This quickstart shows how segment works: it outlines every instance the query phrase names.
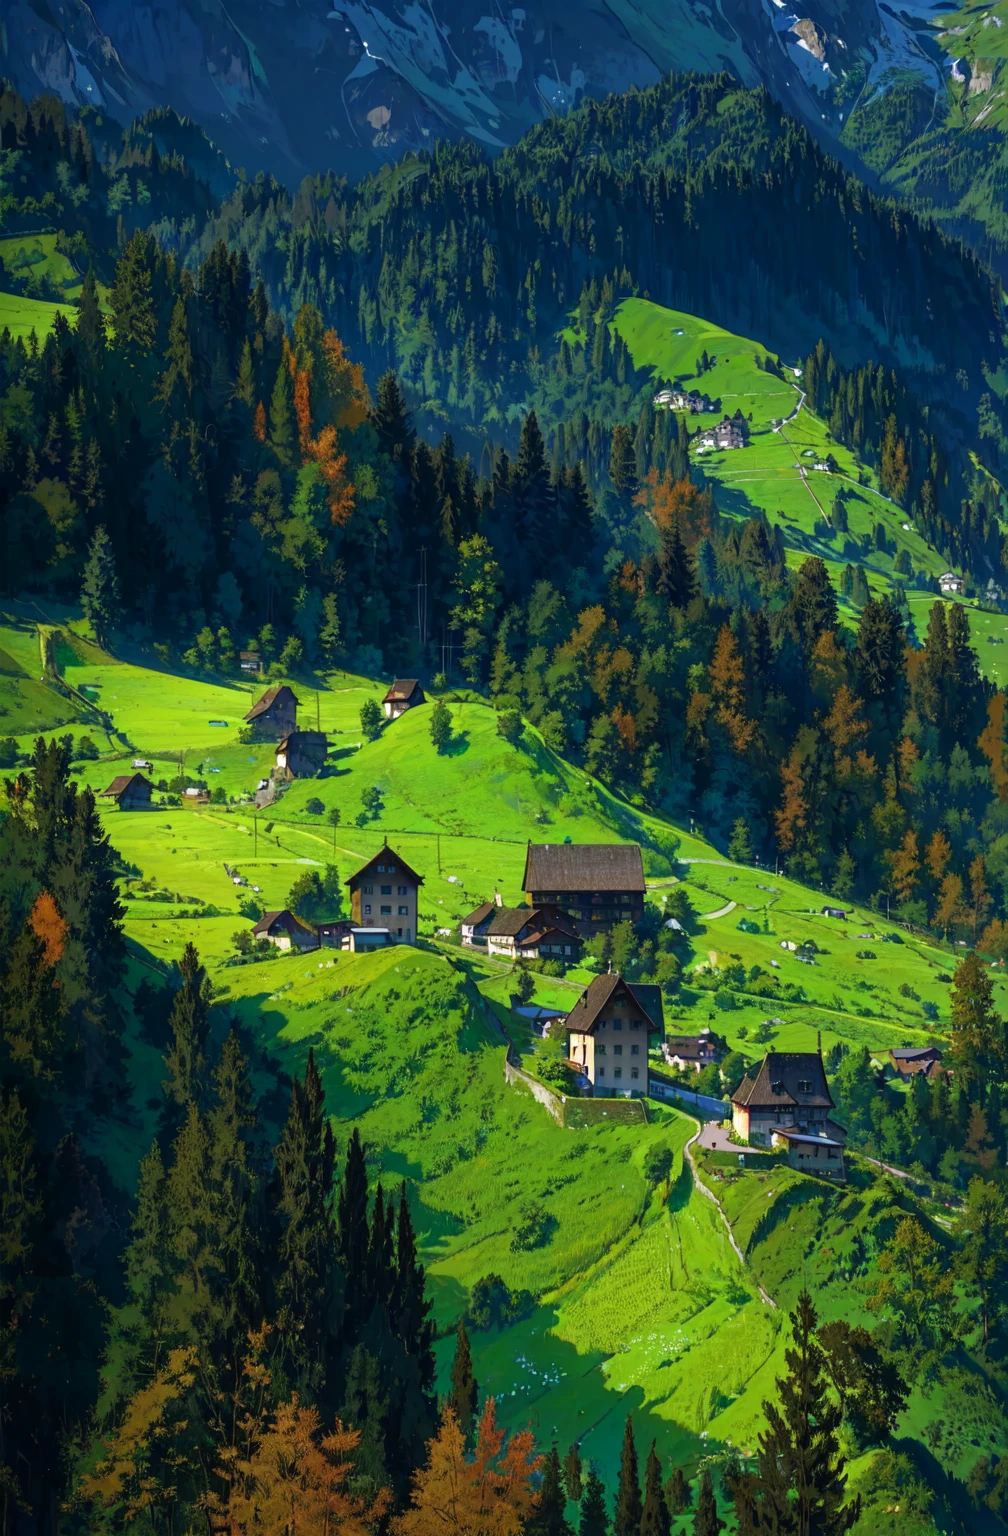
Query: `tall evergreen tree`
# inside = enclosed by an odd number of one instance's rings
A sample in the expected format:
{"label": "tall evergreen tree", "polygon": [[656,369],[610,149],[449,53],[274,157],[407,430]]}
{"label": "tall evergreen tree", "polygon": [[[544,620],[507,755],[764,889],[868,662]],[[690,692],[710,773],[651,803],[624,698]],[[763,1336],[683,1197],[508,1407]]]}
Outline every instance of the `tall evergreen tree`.
{"label": "tall evergreen tree", "polygon": [[627,1414],[622,1448],[613,1528],[614,1536],[640,1536],[642,1508],[637,1455],[635,1446],[631,1414]]}
{"label": "tall evergreen tree", "polygon": [[344,1306],[343,1329],[347,1341],[355,1340],[369,1313],[368,1260],[369,1241],[367,1176],[363,1148],[358,1130],[355,1126],[348,1141],[346,1162],[343,1179],[338,1193],[336,1251],[343,1272],[344,1290]]}
{"label": "tall evergreen tree", "polygon": [[190,1103],[203,1104],[207,1083],[206,1050],[210,1026],[211,984],[192,941],[186,944],[179,966],[181,983],[174,999],[169,1017],[170,1043],[164,1059],[168,1075],[163,1084],[166,1100],[166,1119],[170,1127],[179,1124]]}
{"label": "tall evergreen tree", "polygon": [[106,648],[110,633],[121,622],[122,610],[115,559],[112,543],[104,526],[99,525],[93,536],[83,574],[80,596],[81,605],[85,616],[92,624],[97,642],[102,648]]}
{"label": "tall evergreen tree", "polygon": [[571,1528],[566,1519],[566,1494],[561,1473],[561,1463],[555,1443],[544,1456],[539,1492],[526,1527],[527,1536],[572,1536]]}
{"label": "tall evergreen tree", "polygon": [[331,1313],[334,1301],[334,1266],[337,1242],[331,1212],[336,1147],[324,1108],[324,1090],[310,1049],[303,1082],[294,1079],[287,1122],[274,1154],[272,1205],[275,1227],[275,1312],[285,1374],[290,1384],[307,1386],[317,1391],[323,1381],[332,1328]]}
{"label": "tall evergreen tree", "polygon": [[393,1283],[393,1215],[391,1201],[386,1209],[381,1183],[377,1187],[372,1212],[367,1258],[366,1298],[365,1309],[368,1316],[375,1306],[387,1307],[391,1295]]}
{"label": "tall evergreen tree", "polygon": [[576,1442],[570,1446],[564,1461],[564,1477],[568,1498],[574,1501],[578,1501],[582,1498],[583,1486],[582,1466],[579,1447]]}
{"label": "tall evergreen tree", "polygon": [[592,1466],[589,1471],[585,1484],[580,1509],[579,1536],[607,1536],[609,1525],[606,1507],[604,1486]]}
{"label": "tall evergreen tree", "polygon": [[285,354],[280,360],[274,383],[269,410],[270,445],[282,468],[287,469],[293,468],[298,439],[294,407],[293,383]]}
{"label": "tall evergreen tree", "polygon": [[652,1441],[645,1469],[645,1490],[640,1528],[641,1536],[670,1536],[671,1526],[670,1514],[666,1500],[662,1483],[660,1462],[656,1452],[656,1443]]}
{"label": "tall evergreen tree", "polygon": [[678,513],[673,513],[667,522],[663,522],[659,532],[658,571],[657,589],[674,608],[685,608],[697,593],[697,585],[693,562],[682,539]]}
{"label": "tall evergreen tree", "polygon": [[424,1267],[419,1263],[414,1232],[407,1198],[406,1185],[404,1180],[401,1185],[397,1224],[395,1271],[389,1306],[390,1325],[395,1336],[400,1339],[409,1357],[417,1362],[421,1387],[424,1392],[430,1392],[434,1383],[433,1325],[430,1319],[431,1304],[426,1295]]}
{"label": "tall evergreen tree", "polygon": [[465,1440],[470,1441],[475,1425],[478,1411],[478,1387],[473,1371],[470,1343],[463,1319],[459,1320],[456,1336],[456,1347],[451,1372],[451,1391],[448,1398],[448,1406],[453,1408]]}
{"label": "tall evergreen tree", "polygon": [[[697,1507],[693,1523],[693,1536],[716,1536],[725,1526],[725,1522],[718,1517],[716,1498],[709,1469],[705,1469],[701,1479],[698,1496]],[[800,1528],[812,1535],[808,1527],[802,1528],[784,1525],[773,1529],[779,1529],[782,1535],[793,1530],[797,1536]]]}

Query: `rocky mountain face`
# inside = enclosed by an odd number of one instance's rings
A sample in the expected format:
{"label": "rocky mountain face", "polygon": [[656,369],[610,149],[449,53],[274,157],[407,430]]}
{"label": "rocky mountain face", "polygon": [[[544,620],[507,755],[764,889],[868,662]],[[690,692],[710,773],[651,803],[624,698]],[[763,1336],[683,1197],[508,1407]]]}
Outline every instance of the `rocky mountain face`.
{"label": "rocky mountain face", "polygon": [[793,0],[732,0],[533,0],[525,5],[467,0],[245,0],[233,7],[209,0],[12,0],[0,27],[0,68],[27,97],[49,89],[68,101],[93,104],[125,122],[152,106],[169,105],[199,122],[238,166],[267,168],[290,183],[327,164],[352,176],[444,136],[467,136],[491,150],[513,141],[538,120],[564,111],[586,93],[597,95],[648,84],[670,69],[729,70],[748,86],[763,81],[778,99],[835,144],[853,100],[909,73],[934,88],[943,82],[925,31],[903,8],[899,19],[882,0]]}

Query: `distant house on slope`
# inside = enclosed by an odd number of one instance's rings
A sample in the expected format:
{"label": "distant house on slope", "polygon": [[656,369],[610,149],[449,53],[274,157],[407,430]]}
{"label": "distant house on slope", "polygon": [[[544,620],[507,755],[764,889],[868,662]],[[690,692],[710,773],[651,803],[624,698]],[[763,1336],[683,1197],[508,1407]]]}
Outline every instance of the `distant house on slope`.
{"label": "distant house on slope", "polygon": [[461,940],[464,945],[477,946],[481,947],[487,943],[487,932],[494,915],[502,908],[497,900],[483,903],[461,920]]}
{"label": "distant house on slope", "polygon": [[576,920],[583,931],[603,931],[623,920],[638,922],[642,919],[646,889],[640,847],[635,844],[534,844],[529,842],[522,885],[529,905],[535,907],[555,906]]}
{"label": "distant house on slope", "polygon": [[[417,934],[418,889],[423,880],[387,842],[375,855],[345,881],[351,895],[351,915],[355,930],[376,928],[389,931],[389,942],[413,943]],[[349,947],[361,947],[356,942]]]}
{"label": "distant house on slope", "polygon": [[916,1048],[898,1048],[889,1050],[887,1065],[894,1075],[907,1080],[919,1074],[929,1078],[939,1075],[941,1071],[942,1053],[936,1046]]}
{"label": "distant house on slope", "polygon": [[845,1177],[843,1152],[846,1130],[829,1117],[834,1104],[828,1085],[820,1051],[786,1053],[768,1052],[756,1072],[748,1071],[731,1099],[733,1128],[738,1137],[750,1145],[787,1149],[790,1166],[842,1182]]}
{"label": "distant house on slope", "polygon": [[287,780],[317,776],[324,767],[329,744],[324,733],[312,730],[294,730],[287,735],[278,743],[276,758],[276,778]]}
{"label": "distant house on slope", "polygon": [[149,780],[141,773],[136,772],[131,774],[116,776],[108,787],[100,792],[101,796],[114,799],[118,808],[123,811],[147,809],[151,806],[153,787]]}
{"label": "distant house on slope", "polygon": [[531,908],[526,906],[513,909],[494,907],[486,932],[488,954],[504,956],[509,959],[557,959],[569,964],[576,963],[581,953],[582,941],[572,920],[553,905]]}
{"label": "distant house on slope", "polygon": [[963,577],[952,571],[947,571],[939,577],[939,586],[941,593],[949,595],[963,595],[965,591],[965,581]]}
{"label": "distant house on slope", "polygon": [[648,1035],[662,1032],[664,1023],[660,987],[629,983],[618,972],[595,977],[567,1016],[568,1057],[587,1078],[595,1094],[628,1096],[649,1091],[648,1054]]}
{"label": "distant house on slope", "polygon": [[662,1045],[662,1053],[668,1063],[682,1070],[692,1069],[698,1073],[708,1065],[714,1064],[725,1055],[725,1050],[718,1037],[711,1032],[708,1027],[696,1035],[667,1035]]}
{"label": "distant house on slope", "polygon": [[246,715],[244,720],[252,727],[254,739],[280,741],[296,729],[296,713],[299,702],[289,685],[280,685],[267,690]]}
{"label": "distant house on slope", "polygon": [[254,940],[266,940],[282,951],[296,950],[301,951],[313,950],[319,947],[319,940],[314,929],[300,920],[288,909],[266,913],[253,927],[252,934]]}
{"label": "distant house on slope", "polygon": [[409,709],[425,702],[425,696],[418,680],[414,679],[395,680],[382,700],[384,712],[387,719],[396,720]]}

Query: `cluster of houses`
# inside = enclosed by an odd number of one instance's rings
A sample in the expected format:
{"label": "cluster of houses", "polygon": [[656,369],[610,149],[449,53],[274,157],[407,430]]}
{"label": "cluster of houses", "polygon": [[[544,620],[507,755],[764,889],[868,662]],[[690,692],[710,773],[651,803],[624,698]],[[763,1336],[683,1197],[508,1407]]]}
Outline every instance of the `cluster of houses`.
{"label": "cluster of houses", "polygon": [[258,941],[265,941],[284,951],[307,951],[325,947],[333,947],[355,952],[378,949],[395,944],[414,944],[417,937],[419,887],[424,879],[386,842],[381,849],[344,882],[349,889],[351,915],[349,919],[335,919],[309,923],[288,909],[267,912],[252,928],[252,937]]}
{"label": "cluster of houses", "polygon": [[699,432],[695,440],[697,451],[741,449],[749,442],[749,424],[740,409],[731,417],[725,416],[722,421],[711,429]]}
{"label": "cluster of houses", "polygon": [[666,388],[658,392],[653,398],[653,404],[656,409],[668,409],[685,411],[691,414],[699,414],[716,411],[717,407],[710,397],[696,390],[686,391],[680,388]]}

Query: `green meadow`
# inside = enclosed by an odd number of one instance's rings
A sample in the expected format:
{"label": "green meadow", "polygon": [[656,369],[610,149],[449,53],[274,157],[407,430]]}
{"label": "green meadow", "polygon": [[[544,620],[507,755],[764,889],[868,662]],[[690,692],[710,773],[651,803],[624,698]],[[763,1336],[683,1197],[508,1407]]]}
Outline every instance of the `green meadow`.
{"label": "green meadow", "polygon": [[62,313],[72,327],[76,323],[77,310],[74,306],[39,300],[0,291],[0,332],[7,328],[15,339],[27,340],[33,332],[41,343],[52,328],[58,313]]}

